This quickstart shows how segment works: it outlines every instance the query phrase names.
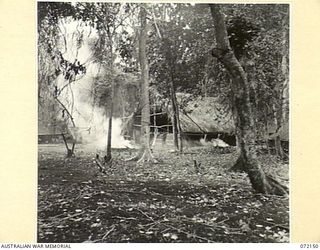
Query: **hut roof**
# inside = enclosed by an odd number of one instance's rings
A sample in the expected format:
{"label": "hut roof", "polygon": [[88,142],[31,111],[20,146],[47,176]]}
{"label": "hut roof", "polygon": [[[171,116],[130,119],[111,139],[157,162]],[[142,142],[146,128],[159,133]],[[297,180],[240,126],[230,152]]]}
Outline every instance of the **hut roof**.
{"label": "hut roof", "polygon": [[[218,98],[210,97],[203,98],[199,97],[188,101],[187,105],[182,109],[180,109],[180,119],[181,127],[184,132],[204,133],[205,132],[215,132],[232,133],[235,127],[233,118],[231,112],[226,109],[219,101]],[[181,98],[178,94],[178,102]]]}

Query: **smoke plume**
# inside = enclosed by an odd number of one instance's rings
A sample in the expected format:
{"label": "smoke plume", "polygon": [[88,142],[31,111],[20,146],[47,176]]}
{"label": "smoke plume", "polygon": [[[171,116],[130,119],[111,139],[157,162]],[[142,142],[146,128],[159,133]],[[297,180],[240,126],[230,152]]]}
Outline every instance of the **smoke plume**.
{"label": "smoke plume", "polygon": [[[107,143],[108,125],[108,118],[106,114],[106,109],[97,106],[94,101],[93,87],[96,79],[104,73],[103,68],[100,64],[95,63],[91,46],[98,38],[96,30],[85,25],[80,21],[61,20],[61,29],[64,33],[60,40],[61,47],[60,51],[64,52],[63,57],[70,62],[73,62],[77,59],[81,64],[85,64],[86,72],[83,76],[79,76],[77,80],[69,85],[60,93],[59,98],[66,106],[72,115],[77,128],[68,127],[78,141],[91,145],[99,149],[104,149]],[[121,128],[122,122],[120,118],[112,120],[112,147],[116,148],[131,147],[130,142],[124,139],[121,133]],[[57,87],[60,89],[68,83],[61,74],[57,79]],[[79,45],[79,39],[81,36],[81,45]]]}

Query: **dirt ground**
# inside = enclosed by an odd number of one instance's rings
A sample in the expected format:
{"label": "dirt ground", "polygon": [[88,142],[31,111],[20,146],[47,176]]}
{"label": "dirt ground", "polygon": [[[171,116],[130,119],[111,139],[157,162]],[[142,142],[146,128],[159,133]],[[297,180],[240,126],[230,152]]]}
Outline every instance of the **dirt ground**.
{"label": "dirt ground", "polygon": [[[90,242],[205,242],[289,242],[289,198],[254,194],[246,174],[230,172],[229,169],[235,161],[237,153],[233,150],[223,153],[212,147],[195,147],[186,149],[184,154],[178,154],[162,149],[154,150],[154,156],[160,163],[139,165],[132,161],[128,162],[123,161],[135,155],[135,150],[125,149],[113,149],[114,164],[105,175],[100,173],[94,161],[96,150],[82,145],[77,145],[76,156],[70,159],[65,159],[65,147],[61,144],[39,145],[38,198],[38,242],[67,242],[71,243]],[[277,176],[283,183],[288,184],[289,165],[277,160],[274,156],[260,155],[259,158],[265,171]],[[202,165],[198,172],[194,166],[194,160]]]}

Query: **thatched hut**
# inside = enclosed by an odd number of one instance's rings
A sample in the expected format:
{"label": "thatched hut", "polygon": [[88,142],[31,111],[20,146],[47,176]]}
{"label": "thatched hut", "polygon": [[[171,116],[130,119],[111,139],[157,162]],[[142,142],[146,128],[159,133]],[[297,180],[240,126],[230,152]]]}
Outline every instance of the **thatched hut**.
{"label": "thatched hut", "polygon": [[230,145],[235,145],[236,143],[235,134],[234,136],[235,127],[233,117],[231,112],[223,105],[219,102],[218,98],[210,97],[202,98],[200,97],[189,101],[185,107],[180,107],[179,114],[180,112],[180,119],[181,127],[184,137],[185,138],[191,140],[199,140],[203,138],[209,141],[216,138],[220,138],[226,142]]}
{"label": "thatched hut", "polygon": [[[236,140],[234,134],[234,122],[230,111],[229,111],[218,102],[218,99],[213,97],[190,99],[190,95],[178,93],[177,97],[179,104],[179,114],[183,138],[186,140],[198,140],[203,139],[210,140],[215,138],[219,138],[231,145],[236,145]],[[158,106],[150,111],[151,116],[150,121],[151,134],[157,133],[169,137],[172,132],[172,124],[171,119],[173,115],[172,109],[170,105],[163,107]],[[141,114],[138,112],[133,115],[131,121],[127,122],[125,130],[131,132],[126,134],[137,142],[140,142],[140,124]],[[184,100],[188,98],[187,102]]]}

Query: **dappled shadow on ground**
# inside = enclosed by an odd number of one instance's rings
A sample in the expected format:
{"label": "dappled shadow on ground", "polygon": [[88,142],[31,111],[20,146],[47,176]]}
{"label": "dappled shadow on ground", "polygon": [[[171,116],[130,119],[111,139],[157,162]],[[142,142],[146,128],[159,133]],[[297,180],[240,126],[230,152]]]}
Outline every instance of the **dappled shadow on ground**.
{"label": "dappled shadow on ground", "polygon": [[[77,152],[77,158],[65,159],[60,146],[42,146],[39,150],[38,225],[38,242],[45,242],[288,242],[289,228],[288,198],[254,194],[245,174],[228,172],[228,169],[236,159],[236,152],[221,154],[213,149],[207,148],[189,148],[185,154],[180,155],[159,150],[154,153],[160,163],[139,165],[134,162],[126,162],[122,161],[134,153],[128,150],[114,150],[114,164],[106,174],[100,174],[94,162],[95,153],[80,147]],[[266,156],[260,156],[261,160],[266,171],[274,173],[284,181],[288,181],[288,166]],[[194,160],[202,164],[201,171],[196,170],[193,164]]]}

